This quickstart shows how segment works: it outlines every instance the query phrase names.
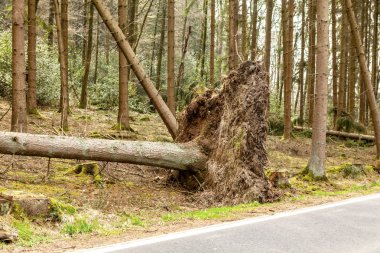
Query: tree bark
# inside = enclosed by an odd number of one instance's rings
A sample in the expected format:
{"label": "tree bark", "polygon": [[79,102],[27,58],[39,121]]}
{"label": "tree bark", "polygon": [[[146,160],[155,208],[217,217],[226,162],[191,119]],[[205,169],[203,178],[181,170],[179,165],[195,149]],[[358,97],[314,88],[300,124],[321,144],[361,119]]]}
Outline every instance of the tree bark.
{"label": "tree bark", "polygon": [[68,130],[68,121],[69,103],[68,96],[69,98],[68,89],[68,84],[67,82],[68,78],[66,78],[67,72],[67,67],[66,62],[64,56],[64,41],[62,31],[62,27],[60,11],[59,4],[58,0],[54,0],[55,9],[56,25],[58,41],[59,58],[60,64],[61,89],[61,97],[62,101],[61,106],[62,104],[61,113],[61,128],[64,132]]}
{"label": "tree bark", "polygon": [[235,18],[236,20],[235,14],[236,4],[236,0],[229,0],[228,3],[229,9],[228,14],[229,12],[229,23],[228,44],[228,50],[229,48],[228,55],[228,67],[229,71],[234,70],[237,64],[237,58],[236,41],[237,31],[235,23]]}
{"label": "tree bark", "polygon": [[273,0],[266,0],[266,7],[267,5],[265,24],[265,36],[264,55],[264,65],[266,70],[268,74],[268,83],[270,83],[270,68],[271,48],[271,42],[272,34],[271,36],[272,30],[272,22],[273,4],[274,6]]}
{"label": "tree bark", "polygon": [[344,12],[345,6],[345,4],[343,0],[342,5],[341,31],[340,36],[341,36],[340,41],[340,61],[339,78],[338,97],[338,101],[337,116],[338,118],[342,116],[342,114],[345,110],[345,99],[346,93],[345,93],[347,69],[347,35],[348,31],[347,20],[347,15],[345,11]]}
{"label": "tree bark", "polygon": [[301,56],[299,68],[299,77],[300,93],[300,97],[299,118],[299,122],[301,126],[303,125],[304,121],[304,104],[305,100],[304,91],[304,77],[305,57],[305,25],[306,27],[305,20],[305,0],[302,0],[301,13],[302,18],[301,39]]}
{"label": "tree bark", "polygon": [[115,140],[108,140],[72,137],[16,133],[0,132],[0,153],[5,154],[70,159],[105,161],[146,165],[155,166],[171,169],[182,170],[200,170],[205,169],[206,158],[197,147],[186,144],[163,143],[155,142]]}
{"label": "tree bark", "polygon": [[[257,28],[258,10],[258,0],[253,0],[252,17],[252,25],[251,50],[251,59],[253,62],[256,58],[257,48]],[[266,27],[267,29],[267,26]],[[269,30],[269,27],[268,28]]]}
{"label": "tree bark", "polygon": [[315,43],[315,33],[316,35],[315,29],[316,31],[315,22],[315,13],[316,5],[315,5],[317,0],[309,0],[309,42],[308,65],[308,117],[308,121],[309,125],[312,125],[313,118],[314,104],[314,97],[315,75],[315,50],[316,52]]}
{"label": "tree bark", "polygon": [[376,99],[373,91],[373,87],[371,82],[371,78],[367,64],[364,49],[362,44],[360,35],[359,30],[353,8],[351,0],[346,0],[346,9],[352,33],[354,39],[360,66],[364,81],[367,93],[371,116],[375,135],[375,141],[377,152],[376,158],[380,158],[380,121],[379,114],[376,102]]}
{"label": "tree bark", "polygon": [[159,51],[157,56],[156,81],[155,79],[156,89],[159,90],[161,89],[161,78],[163,54],[165,38],[165,33],[166,15],[167,11],[166,10],[166,0],[163,0],[162,7],[161,26],[160,36]]}
{"label": "tree bark", "polygon": [[12,11],[12,108],[11,131],[20,132],[27,132],[26,94],[25,75],[25,69],[24,34],[24,0],[13,0]]}
{"label": "tree bark", "polygon": [[[328,135],[346,138],[359,140],[374,141],[375,139],[375,137],[371,135],[367,135],[352,133],[338,131],[332,130],[326,130],[326,135]],[[312,128],[308,128],[296,126],[295,125],[294,129],[300,131],[308,131],[312,132]]]}
{"label": "tree bark", "polygon": [[333,0],[331,1],[332,9],[332,16],[331,14],[332,20],[332,62],[333,74],[332,78],[333,100],[333,126],[335,130],[337,117],[338,97],[338,74],[337,53],[337,27],[336,14],[337,16],[336,1],[338,0]]}
{"label": "tree bark", "polygon": [[85,67],[83,76],[82,81],[82,85],[80,103],[79,107],[83,109],[87,108],[88,100],[88,89],[89,77],[91,62],[92,55],[93,33],[93,25],[94,7],[92,3],[90,3],[90,10],[88,22],[89,22],[88,27],[86,48],[85,61]]}
{"label": "tree bark", "polygon": [[375,7],[374,8],[373,18],[374,22],[373,36],[372,53],[372,85],[374,88],[375,97],[377,98],[378,96],[378,83],[377,81],[378,75],[378,27],[379,5],[380,1],[379,0],[375,0],[374,3]]}
{"label": "tree bark", "polygon": [[241,51],[243,60],[245,61],[248,59],[247,48],[247,40],[248,42],[247,35],[247,1],[243,0],[245,1],[242,1],[242,14],[241,27],[242,31],[241,46]]}
{"label": "tree bark", "polygon": [[328,0],[318,0],[317,7],[317,48],[316,71],[315,105],[313,119],[313,126],[311,156],[308,165],[309,172],[316,178],[324,178],[325,176],[326,141],[327,109],[328,74],[329,44],[329,9]]}
{"label": "tree bark", "polygon": [[104,22],[105,22],[108,28],[111,32],[119,46],[122,50],[127,59],[131,66],[133,71],[151,100],[165,124],[173,138],[175,137],[178,128],[178,124],[173,114],[165,103],[155,87],[152,82],[146,74],[144,70],[141,66],[136,56],[122,31],[112,17],[110,13],[107,9],[103,4],[101,0],[92,0]]}
{"label": "tree bark", "polygon": [[36,82],[36,42],[37,35],[36,32],[36,11],[37,7],[36,4],[36,0],[28,0],[28,64],[27,87],[28,85],[27,94],[27,111],[32,114],[37,112],[37,108]]}
{"label": "tree bark", "polygon": [[168,107],[175,118],[176,112],[175,89],[174,76],[174,67],[175,61],[174,57],[175,41],[175,27],[174,4],[174,0],[168,0],[168,30],[167,34],[168,38],[167,67],[167,101]]}
{"label": "tree bark", "polygon": [[[128,84],[129,78],[128,63],[121,49],[119,49],[119,97],[118,116],[117,121],[118,125],[118,129],[123,130],[129,129],[129,121],[128,98]],[[128,23],[127,18],[127,0],[118,0],[118,21],[119,25],[125,36],[127,36],[127,28]]]}
{"label": "tree bark", "polygon": [[294,4],[293,0],[288,0],[287,8],[283,5],[284,11],[284,22],[283,26],[284,38],[284,74],[285,72],[284,82],[284,139],[288,139],[291,138],[292,125],[291,118],[292,87],[293,67],[293,22]]}
{"label": "tree bark", "polygon": [[211,14],[210,21],[210,56],[209,60],[210,76],[209,83],[212,88],[213,86],[215,81],[214,80],[215,70],[214,72],[215,66],[215,0],[209,0],[211,1],[210,8],[210,16]]}

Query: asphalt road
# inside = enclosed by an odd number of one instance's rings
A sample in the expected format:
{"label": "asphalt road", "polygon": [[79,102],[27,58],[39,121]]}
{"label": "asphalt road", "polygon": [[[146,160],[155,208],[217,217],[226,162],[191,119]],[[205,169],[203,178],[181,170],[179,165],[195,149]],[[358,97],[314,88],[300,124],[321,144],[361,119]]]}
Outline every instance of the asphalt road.
{"label": "asphalt road", "polygon": [[364,253],[369,252],[380,253],[380,193],[330,204],[281,213],[273,215],[249,219],[175,233],[162,236],[133,241],[90,250],[80,251],[94,253],[105,252],[150,253],[207,253],[211,252],[230,253],[237,252],[242,253],[265,252],[278,253],[283,252],[290,253],[295,252],[306,253],[310,252],[357,253]]}

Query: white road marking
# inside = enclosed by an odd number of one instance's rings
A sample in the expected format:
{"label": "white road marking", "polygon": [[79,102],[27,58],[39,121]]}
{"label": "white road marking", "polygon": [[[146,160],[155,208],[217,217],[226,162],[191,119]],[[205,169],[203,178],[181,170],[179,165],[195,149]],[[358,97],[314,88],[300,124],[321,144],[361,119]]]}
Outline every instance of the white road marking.
{"label": "white road marking", "polygon": [[120,250],[138,247],[146,245],[178,239],[213,232],[252,224],[267,221],[274,220],[286,217],[317,211],[361,202],[376,199],[380,199],[380,194],[366,195],[368,196],[359,197],[333,203],[329,203],[316,206],[293,210],[283,212],[272,215],[268,215],[259,217],[251,218],[219,224],[172,233],[148,238],[140,239],[124,243],[112,244],[114,245],[100,247],[76,251],[72,253],[105,253]]}

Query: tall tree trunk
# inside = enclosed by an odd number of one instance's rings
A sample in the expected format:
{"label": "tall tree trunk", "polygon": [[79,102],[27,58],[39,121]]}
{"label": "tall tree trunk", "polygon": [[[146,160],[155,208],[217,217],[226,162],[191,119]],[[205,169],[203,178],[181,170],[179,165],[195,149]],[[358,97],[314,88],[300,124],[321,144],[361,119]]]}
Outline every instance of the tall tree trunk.
{"label": "tall tree trunk", "polygon": [[229,51],[228,56],[228,67],[229,71],[234,70],[237,65],[237,49],[236,45],[237,33],[237,28],[235,22],[237,18],[235,15],[237,6],[236,4],[236,0],[229,0],[229,26],[228,43],[228,47]]}
{"label": "tall tree trunk", "polygon": [[66,77],[67,73],[67,67],[64,54],[65,51],[64,46],[64,40],[62,32],[62,26],[60,9],[58,0],[54,0],[55,9],[56,25],[58,41],[59,56],[60,66],[61,88],[61,99],[62,103],[61,112],[61,127],[62,131],[68,131],[68,121],[69,103],[68,96],[69,98],[68,89],[68,84],[67,82],[68,78]]}
{"label": "tall tree trunk", "polygon": [[247,35],[247,1],[245,0],[243,1],[242,2],[242,15],[241,26],[242,30],[241,47],[241,52],[243,60],[245,61],[248,59],[247,50],[247,40],[248,42]]}
{"label": "tall tree trunk", "polygon": [[36,84],[36,41],[37,37],[36,32],[36,11],[37,7],[36,4],[36,0],[28,0],[28,63],[27,86],[28,86],[27,93],[27,107],[28,113],[32,114],[37,112],[37,105]]}
{"label": "tall tree trunk", "polygon": [[49,26],[48,35],[48,44],[52,49],[53,44],[53,40],[54,36],[53,35],[54,27],[53,29],[54,23],[54,0],[49,0],[49,13],[48,22]]}
{"label": "tall tree trunk", "polygon": [[348,76],[348,101],[347,105],[348,113],[354,120],[356,119],[355,108],[355,94],[356,74],[356,55],[354,43],[353,38],[351,38],[349,44],[350,49],[349,47]]}
{"label": "tall tree trunk", "polygon": [[25,67],[24,60],[25,62],[24,43],[24,0],[13,0],[12,5],[12,108],[11,131],[18,132],[27,132],[26,92],[25,77]]}
{"label": "tall tree trunk", "polygon": [[375,7],[374,8],[373,16],[374,24],[373,34],[372,55],[372,85],[374,88],[375,96],[377,99],[378,95],[378,81],[377,83],[378,77],[378,30],[378,26],[379,6],[380,2],[379,0],[375,0],[374,3]]}
{"label": "tall tree trunk", "polygon": [[372,84],[371,78],[367,64],[363,45],[361,39],[358,26],[354,12],[351,0],[346,0],[346,9],[353,37],[354,37],[355,44],[359,61],[360,68],[363,75],[365,85],[369,104],[372,121],[375,135],[375,141],[377,152],[376,158],[380,158],[380,119]]}
{"label": "tall tree trunk", "polygon": [[143,87],[148,96],[152,101],[160,116],[163,120],[168,130],[174,139],[178,128],[178,123],[168,107],[167,107],[159,93],[141,66],[136,56],[122,31],[118,25],[113,19],[111,14],[103,4],[101,0],[92,0],[96,7],[100,15],[117,42],[119,47],[123,52],[131,66],[134,73]]}
{"label": "tall tree trunk", "polygon": [[162,3],[161,5],[162,0],[159,0],[158,7],[160,8],[157,8],[156,15],[154,30],[154,32],[152,50],[150,64],[149,76],[153,76],[154,74],[154,60],[156,56],[156,39],[158,27],[158,23],[160,16],[160,10]]}
{"label": "tall tree trunk", "polygon": [[338,103],[338,107],[337,114],[338,118],[342,116],[342,114],[345,110],[345,95],[346,97],[345,90],[346,85],[347,61],[347,32],[348,34],[347,17],[345,10],[344,12],[345,6],[344,1],[342,1],[342,11],[343,9],[341,21],[342,20],[341,24],[340,45],[341,49],[340,50],[340,65],[339,76]]}
{"label": "tall tree trunk", "polygon": [[[86,35],[87,35],[88,30],[87,26],[88,26],[89,13],[88,12],[88,0],[83,0],[83,21],[82,40],[82,65],[85,66],[86,62],[87,41]],[[108,50],[105,51],[108,52]]]}
{"label": "tall tree trunk", "polygon": [[333,0],[331,1],[332,9],[332,16],[331,14],[332,22],[332,62],[333,74],[332,78],[333,98],[333,126],[335,130],[337,117],[338,99],[338,74],[337,53],[337,27],[336,14],[337,16],[336,1],[338,0]]}
{"label": "tall tree trunk", "polygon": [[309,44],[308,67],[308,108],[309,114],[308,121],[309,125],[312,125],[313,118],[314,104],[314,97],[315,75],[315,39],[316,33],[315,20],[316,1],[318,0],[309,0]]}
{"label": "tall tree trunk", "polygon": [[[128,63],[121,49],[119,49],[119,97],[118,116],[117,120],[118,126],[116,127],[120,130],[125,130],[129,129],[129,122],[128,99],[128,82],[129,78]],[[128,22],[127,17],[127,0],[118,0],[118,21],[119,25],[123,32],[126,37],[127,35]]]}
{"label": "tall tree trunk", "polygon": [[215,0],[209,0],[211,1],[210,8],[210,16],[211,14],[210,21],[210,56],[209,60],[210,74],[210,79],[209,83],[211,87],[213,87],[215,82],[214,80],[215,72],[214,74],[215,64]]}
{"label": "tall tree trunk", "polygon": [[166,10],[166,4],[165,0],[163,0],[162,12],[161,21],[161,28],[160,37],[159,50],[157,58],[156,79],[155,83],[156,85],[156,89],[159,90],[161,89],[161,80],[162,64],[163,54],[165,38],[165,33],[166,15],[167,11]]}
{"label": "tall tree trunk", "polygon": [[[68,30],[68,0],[61,0],[61,13],[60,11],[61,20],[63,49],[63,53],[61,56],[63,57],[63,61],[65,61],[65,66],[67,67],[63,70],[67,73],[65,73],[64,78],[66,79],[64,83],[66,84],[65,86],[61,86],[61,98],[60,100],[62,104],[63,100],[63,94],[65,93],[69,94],[68,77],[69,77],[68,72],[68,66],[69,68],[68,61],[68,35],[69,37]],[[67,95],[67,105],[69,109],[69,95]],[[60,109],[62,109],[62,105],[61,103]],[[67,89],[64,92],[63,89]]]}
{"label": "tall tree trunk", "polygon": [[207,34],[208,28],[207,30],[208,8],[208,0],[204,0],[203,3],[204,18],[203,19],[202,30],[201,49],[200,58],[199,56],[200,64],[200,78],[203,82],[203,79],[205,79],[205,82],[203,83],[207,84],[207,77],[204,78],[205,74],[205,66],[206,52]]}
{"label": "tall tree trunk", "polygon": [[174,68],[175,60],[174,56],[175,42],[175,25],[174,4],[175,6],[174,0],[168,0],[168,25],[167,34],[168,38],[167,67],[167,103],[170,110],[175,117],[176,113],[176,104],[175,97]]}
{"label": "tall tree trunk", "polygon": [[96,20],[96,28],[95,51],[95,58],[94,75],[94,83],[97,83],[98,78],[98,74],[99,56],[99,52],[100,28],[99,15],[97,15]]}
{"label": "tall tree trunk", "polygon": [[92,55],[93,33],[93,25],[94,7],[92,3],[90,3],[90,9],[88,29],[88,33],[86,50],[85,65],[84,73],[82,79],[82,85],[80,103],[79,107],[83,109],[87,108],[88,98],[88,88],[90,69]]}
{"label": "tall tree trunk", "polygon": [[[251,50],[251,60],[254,61],[255,61],[257,52],[257,36],[258,38],[257,32],[257,28],[258,10],[258,0],[253,0],[252,5],[253,3],[252,14],[252,25]],[[267,30],[267,25],[266,28]],[[269,27],[268,29],[270,29]]]}
{"label": "tall tree trunk", "polygon": [[305,20],[305,0],[302,0],[301,7],[301,16],[302,21],[301,34],[301,56],[299,68],[299,75],[300,95],[300,99],[299,118],[299,122],[301,126],[303,125],[304,121],[304,104],[305,100],[304,91],[304,76],[305,56],[305,25],[306,27]]}
{"label": "tall tree trunk", "polygon": [[328,48],[329,40],[329,11],[328,0],[318,0],[317,3],[317,53],[316,74],[315,105],[314,112],[312,141],[311,156],[308,165],[308,169],[314,178],[324,178],[325,176],[326,139],[327,100],[328,82],[328,61],[329,57],[328,53],[329,47]]}
{"label": "tall tree trunk", "polygon": [[270,85],[270,67],[271,49],[271,41],[272,35],[271,37],[272,29],[272,21],[273,7],[274,3],[273,0],[266,0],[266,8],[265,31],[265,36],[264,55],[264,62],[265,68],[268,74],[268,82]]}
{"label": "tall tree trunk", "polygon": [[282,1],[283,5],[282,7],[283,9],[283,31],[284,37],[283,35],[284,45],[284,74],[285,72],[284,82],[284,139],[288,139],[291,138],[291,103],[292,84],[293,64],[293,22],[294,4],[293,0],[289,0],[287,7],[285,4],[285,0]]}

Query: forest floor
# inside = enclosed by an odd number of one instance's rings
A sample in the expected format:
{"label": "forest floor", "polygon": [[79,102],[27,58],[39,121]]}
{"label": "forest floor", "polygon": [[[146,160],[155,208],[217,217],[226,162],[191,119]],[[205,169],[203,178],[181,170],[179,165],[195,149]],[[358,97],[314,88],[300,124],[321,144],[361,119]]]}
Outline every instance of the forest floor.
{"label": "forest floor", "polygon": [[[43,158],[0,155],[0,192],[9,189],[42,194],[59,202],[61,217],[60,221],[39,219],[31,220],[23,216],[16,218],[10,215],[0,216],[0,225],[6,224],[18,231],[19,240],[12,244],[0,244],[0,250],[4,252],[61,252],[146,237],[228,221],[274,213],[380,191],[380,176],[373,167],[376,153],[374,146],[357,141],[328,138],[327,147],[327,181],[315,182],[300,174],[307,164],[310,153],[311,139],[307,138],[307,134],[297,134],[292,141],[282,141],[280,137],[268,136],[267,149],[269,154],[268,175],[273,171],[286,171],[289,177],[290,186],[275,190],[281,195],[278,202],[262,204],[255,202],[233,206],[205,206],[197,194],[186,190],[177,185],[169,185],[166,180],[169,172],[162,169],[126,164],[98,162],[102,177],[99,181],[90,176],[76,175],[69,172],[75,165],[86,161],[54,159]],[[82,110],[74,108],[70,117],[70,130],[66,135],[98,138],[158,141],[172,141],[165,127],[157,115],[131,113],[131,125],[133,132],[119,132],[112,129],[116,119],[116,111]],[[37,115],[29,117],[29,133],[60,135],[59,126],[60,115],[54,110],[45,108]],[[0,122],[0,131],[8,131],[10,127],[10,111]],[[0,100],[0,119],[5,113],[10,105]]]}

